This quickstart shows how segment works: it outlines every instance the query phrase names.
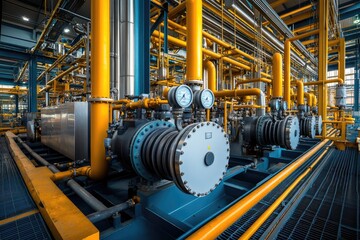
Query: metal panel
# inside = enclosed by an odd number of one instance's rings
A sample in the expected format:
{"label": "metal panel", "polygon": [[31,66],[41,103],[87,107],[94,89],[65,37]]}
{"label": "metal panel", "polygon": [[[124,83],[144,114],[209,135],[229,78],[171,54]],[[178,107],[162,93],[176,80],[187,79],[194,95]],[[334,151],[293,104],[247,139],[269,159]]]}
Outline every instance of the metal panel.
{"label": "metal panel", "polygon": [[88,159],[89,139],[89,130],[88,126],[89,112],[89,106],[87,102],[76,102],[72,103],[66,103],[58,106],[45,108],[41,109],[42,131],[41,142],[47,146],[74,160]]}

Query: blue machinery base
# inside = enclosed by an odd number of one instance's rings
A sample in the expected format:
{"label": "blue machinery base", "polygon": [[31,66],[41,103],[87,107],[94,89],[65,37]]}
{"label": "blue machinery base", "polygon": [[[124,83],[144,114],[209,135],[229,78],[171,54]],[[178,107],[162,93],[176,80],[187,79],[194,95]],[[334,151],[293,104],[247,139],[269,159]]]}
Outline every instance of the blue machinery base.
{"label": "blue machinery base", "polygon": [[[198,198],[185,194],[179,190],[170,182],[165,181],[157,186],[143,185],[136,191],[142,200],[135,208],[126,210],[122,214],[95,224],[100,231],[102,239],[173,239],[178,238],[183,239],[209,220],[226,209],[247,194],[255,187],[265,182],[277,172],[316,144],[318,140],[305,139],[301,142],[299,147],[295,152],[278,148],[264,152],[264,157],[258,159],[256,168],[242,167],[249,166],[250,160],[245,158],[232,158],[230,162],[230,168],[222,184],[211,194],[202,198]],[[337,235],[346,238],[359,239],[359,223],[360,209],[359,204],[360,200],[358,183],[360,179],[359,172],[360,163],[359,154],[351,148],[342,156],[342,152],[335,150],[330,150],[319,167],[317,173],[312,175],[285,200],[298,203],[290,206],[284,204],[275,211],[254,236],[256,238],[261,238],[269,234],[268,229],[276,227],[272,224],[277,223],[275,234],[270,238],[286,238],[291,235],[293,239],[297,239],[303,231],[304,224],[308,226],[306,235],[314,234],[331,238]],[[218,239],[237,239],[268,207],[281,194],[283,189],[307,167],[306,163],[294,173],[285,181],[224,232]],[[85,181],[81,184],[88,184],[87,189],[108,206],[114,205],[123,201],[128,197],[129,191],[128,187],[132,180],[118,180],[123,178],[117,176],[104,183],[98,183],[94,185]],[[33,234],[40,234],[40,238],[47,239],[49,235],[40,214],[36,213],[30,217],[21,219],[6,225],[0,225],[0,233],[1,239],[23,239],[28,230],[28,222],[39,227]],[[68,196],[86,215],[94,212],[85,203],[63,185],[59,185]],[[55,153],[38,144],[33,144],[32,148],[50,161],[60,160]],[[10,191],[20,184],[14,185],[17,181],[11,181],[5,190]],[[6,152],[2,151],[2,164],[8,164]],[[8,209],[2,208],[1,213],[4,218],[9,218]],[[23,231],[19,228],[16,232],[7,230],[12,226],[23,226]],[[333,228],[334,224],[338,224],[338,231],[328,232],[328,227]],[[315,192],[316,188],[310,188],[314,184],[322,186],[321,191]],[[328,173],[333,171],[340,173],[334,179]],[[318,151],[310,160],[309,165],[322,151]],[[326,216],[327,208],[334,209],[332,214]],[[29,197],[24,186],[21,191],[25,197]],[[313,204],[320,207],[321,211],[315,212]],[[304,194],[298,194],[298,189],[303,189]],[[35,208],[30,202],[30,210]],[[11,175],[20,177],[19,173]],[[19,214],[15,211],[13,215]],[[308,222],[311,217],[313,221]]]}

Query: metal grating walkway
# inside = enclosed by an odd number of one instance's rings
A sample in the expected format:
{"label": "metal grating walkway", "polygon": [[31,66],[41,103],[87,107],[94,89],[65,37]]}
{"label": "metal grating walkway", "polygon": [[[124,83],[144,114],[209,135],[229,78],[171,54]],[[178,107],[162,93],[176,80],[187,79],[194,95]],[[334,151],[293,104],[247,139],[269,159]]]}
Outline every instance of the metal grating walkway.
{"label": "metal grating walkway", "polygon": [[312,188],[309,189],[298,205],[290,218],[285,224],[277,236],[278,239],[360,239],[360,157],[358,152],[354,149],[348,149],[344,152],[340,151],[335,151],[313,184]]}
{"label": "metal grating walkway", "polygon": [[[9,152],[7,146],[7,144],[4,137],[0,137],[0,221],[37,209],[25,185],[15,162]],[[18,219],[5,224],[0,225],[0,239],[52,239],[40,214],[36,213],[29,216]]]}

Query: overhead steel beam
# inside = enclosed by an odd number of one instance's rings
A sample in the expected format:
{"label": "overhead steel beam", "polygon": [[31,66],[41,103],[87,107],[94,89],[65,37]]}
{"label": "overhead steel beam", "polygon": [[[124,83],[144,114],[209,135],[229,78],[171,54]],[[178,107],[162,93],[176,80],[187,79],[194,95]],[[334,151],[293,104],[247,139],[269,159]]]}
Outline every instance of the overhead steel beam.
{"label": "overhead steel beam", "polygon": [[[292,32],[284,22],[269,4],[264,0],[250,0],[250,1],[253,5],[274,27],[286,38],[291,38],[295,36]],[[294,41],[293,44],[301,53],[315,65],[317,65],[317,61],[315,60],[314,56],[309,53],[303,44],[299,41]],[[238,3],[239,0],[234,1]],[[239,3],[238,6],[240,6]]]}

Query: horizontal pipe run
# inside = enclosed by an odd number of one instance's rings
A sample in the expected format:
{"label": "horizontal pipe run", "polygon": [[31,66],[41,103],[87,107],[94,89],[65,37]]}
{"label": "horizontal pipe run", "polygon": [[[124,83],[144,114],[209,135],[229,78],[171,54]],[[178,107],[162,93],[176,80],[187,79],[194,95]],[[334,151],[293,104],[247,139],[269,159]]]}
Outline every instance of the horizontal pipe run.
{"label": "horizontal pipe run", "polygon": [[272,80],[271,79],[263,78],[257,78],[253,79],[239,80],[237,80],[236,85],[235,89],[236,88],[240,85],[243,84],[252,83],[261,82],[271,84],[272,82]]}
{"label": "horizontal pipe run", "polygon": [[227,229],[229,227],[254,206],[276,187],[291,174],[303,164],[315,153],[325,145],[330,140],[325,139],[313,148],[301,156],[295,161],[266,182],[259,186],[254,190],[246,196],[237,202],[229,208],[211,220],[203,226],[190,236],[186,239],[196,240],[203,239],[214,239]]}
{"label": "horizontal pipe run", "polygon": [[305,177],[307,175],[308,175],[324,156],[327,152],[328,152],[329,148],[333,143],[331,143],[311,165],[293,182],[276,200],[257,220],[253,223],[239,239],[243,240],[251,238],[261,226],[270,216],[285,199],[295,188]]}
{"label": "horizontal pipe run", "polygon": [[[203,48],[203,54],[207,55],[215,59],[219,59],[222,58],[223,60],[224,61],[234,65],[242,69],[247,70],[251,70],[251,67],[241,63],[235,60],[228,57],[224,57],[220,54],[216,53],[205,48]],[[186,48],[186,42],[171,36],[168,36],[168,41],[171,43],[181,47]],[[156,30],[153,32],[153,36],[163,39],[164,35],[164,34]]]}
{"label": "horizontal pipe run", "polygon": [[[82,199],[92,208],[97,211],[106,209],[107,207],[103,204],[86,190],[78,184],[75,180],[71,179],[70,179],[68,180],[67,181],[67,185]],[[17,136],[17,141],[27,150],[32,157],[33,157],[43,165],[48,167],[53,173],[58,174],[56,173],[61,173],[56,167],[48,162],[35,152],[26,144],[18,137]]]}
{"label": "horizontal pipe run", "polygon": [[89,220],[93,223],[96,223],[111,217],[112,216],[117,213],[135,206],[136,202],[132,199],[129,200],[123,203],[110,207],[106,209],[102,210],[92,213],[87,216]]}
{"label": "horizontal pipe run", "polygon": [[319,85],[323,84],[326,83],[324,84],[335,83],[342,84],[344,83],[343,79],[339,78],[335,78],[337,79],[327,79],[325,82],[321,81],[308,82],[304,83],[304,86]]}

